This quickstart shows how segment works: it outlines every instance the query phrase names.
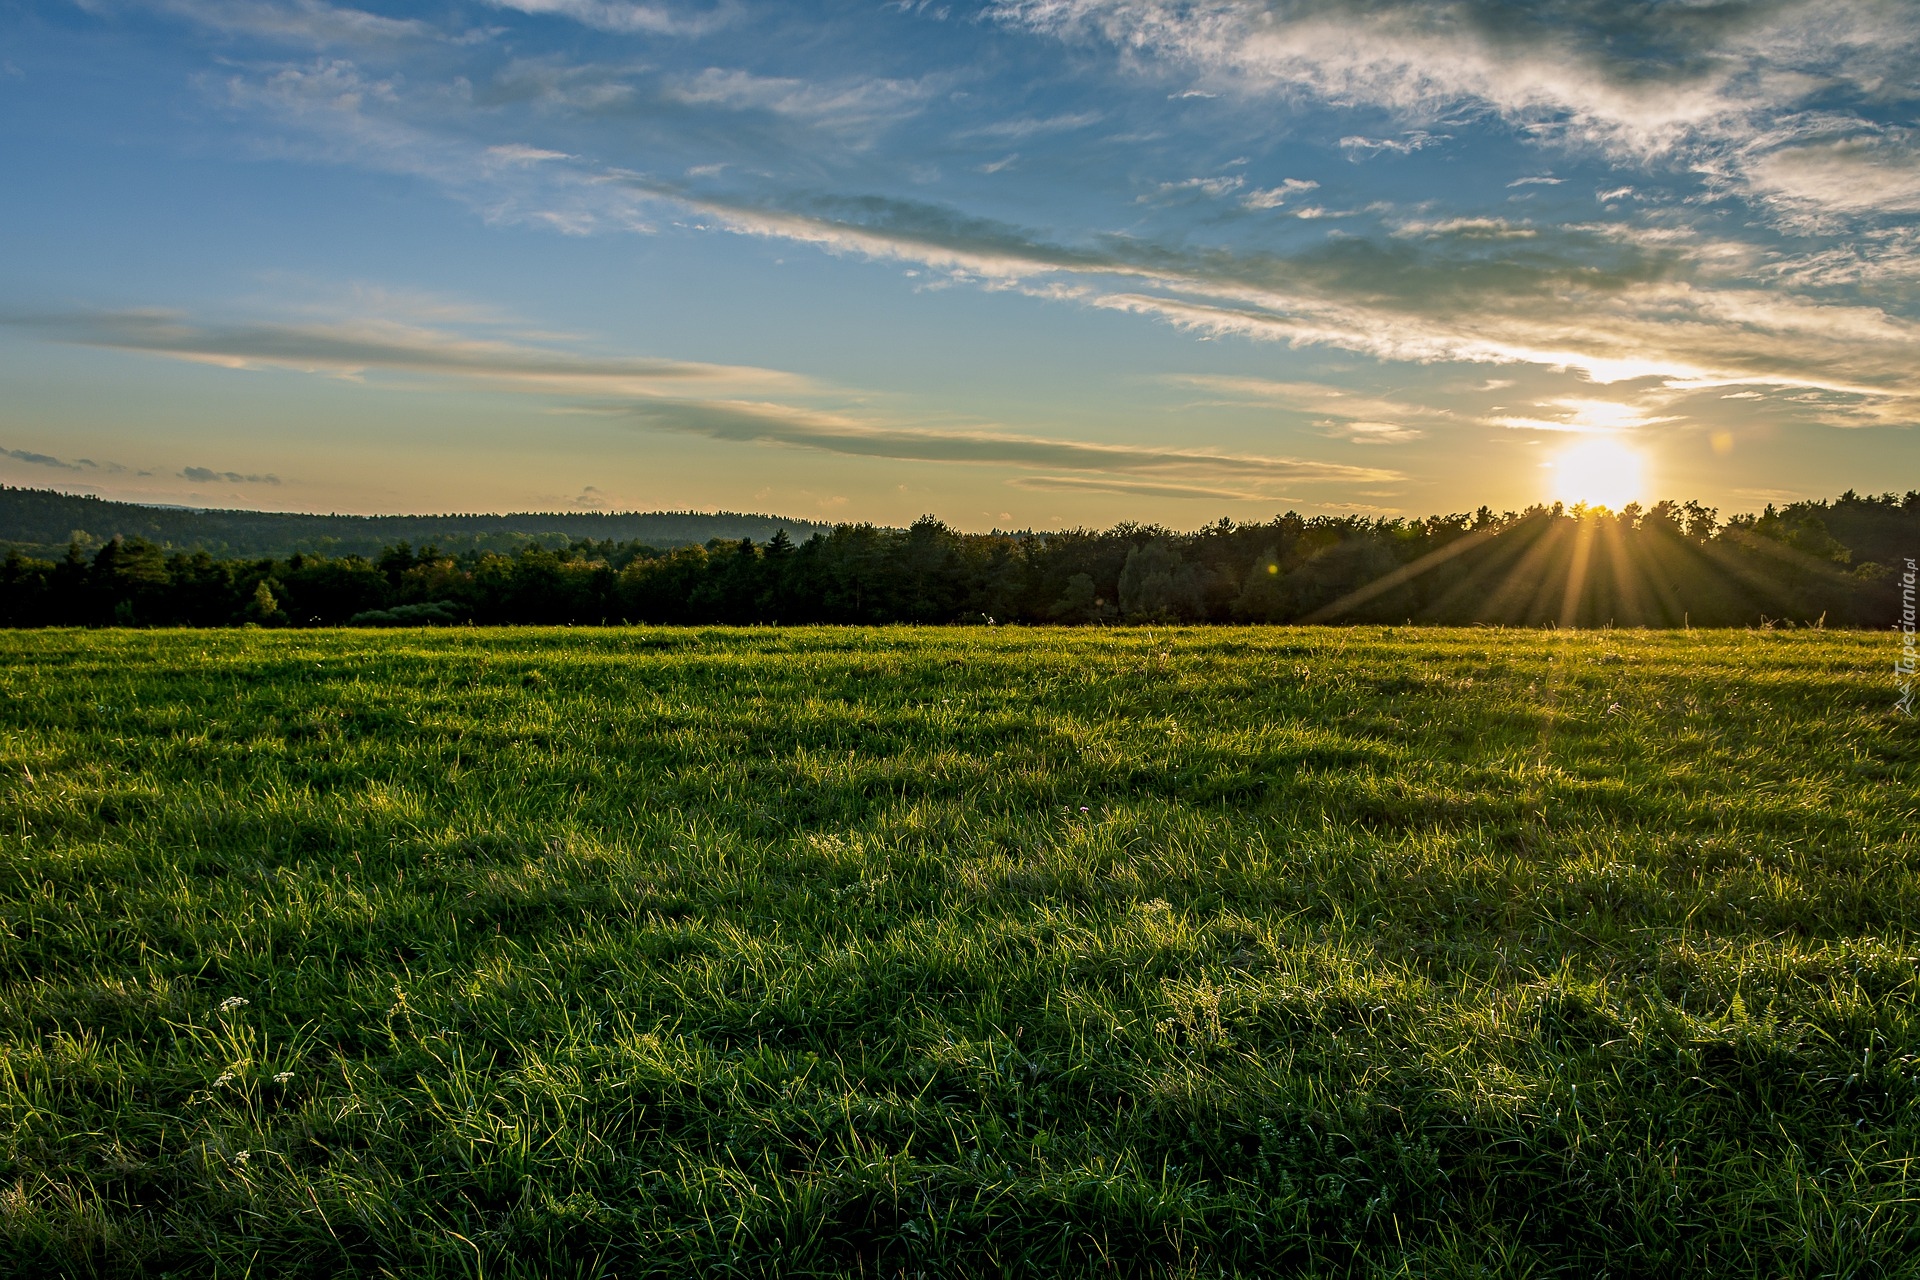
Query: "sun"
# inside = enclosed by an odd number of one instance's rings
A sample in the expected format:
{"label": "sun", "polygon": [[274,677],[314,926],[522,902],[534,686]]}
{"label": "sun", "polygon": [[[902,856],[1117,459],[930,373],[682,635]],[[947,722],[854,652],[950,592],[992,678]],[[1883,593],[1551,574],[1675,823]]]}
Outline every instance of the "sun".
{"label": "sun", "polygon": [[1606,507],[1616,512],[1630,503],[1644,498],[1644,459],[1640,452],[1615,439],[1590,436],[1561,450],[1549,464],[1553,471],[1554,496],[1562,502]]}

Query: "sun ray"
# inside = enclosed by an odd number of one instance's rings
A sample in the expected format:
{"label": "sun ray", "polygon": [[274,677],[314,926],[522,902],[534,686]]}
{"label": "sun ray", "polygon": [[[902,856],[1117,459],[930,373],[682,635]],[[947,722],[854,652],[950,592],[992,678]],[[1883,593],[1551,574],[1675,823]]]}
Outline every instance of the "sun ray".
{"label": "sun ray", "polygon": [[1571,559],[1565,578],[1561,603],[1554,622],[1561,626],[1576,626],[1580,624],[1582,608],[1595,537],[1596,517],[1590,514],[1578,522]]}
{"label": "sun ray", "polygon": [[1603,551],[1615,608],[1622,614],[1629,625],[1641,626],[1653,624],[1664,619],[1656,617],[1654,603],[1645,589],[1641,567],[1625,539],[1625,522],[1621,520],[1608,520],[1603,530]]}
{"label": "sun ray", "polygon": [[1505,573],[1487,594],[1477,614],[1478,620],[1487,621],[1517,615],[1527,626],[1548,620],[1541,604],[1541,595],[1550,590],[1551,566],[1564,538],[1564,522],[1543,514],[1534,526],[1523,553],[1508,565]]}
{"label": "sun ray", "polygon": [[1497,531],[1482,530],[1468,533],[1452,542],[1357,589],[1306,616],[1301,621],[1306,624],[1321,623],[1338,617],[1476,547],[1497,536]]}

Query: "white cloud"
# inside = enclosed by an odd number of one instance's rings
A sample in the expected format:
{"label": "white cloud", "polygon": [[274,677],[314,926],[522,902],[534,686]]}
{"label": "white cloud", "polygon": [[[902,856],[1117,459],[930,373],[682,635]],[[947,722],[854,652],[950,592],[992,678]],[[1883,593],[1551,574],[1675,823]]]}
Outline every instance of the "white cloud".
{"label": "white cloud", "polygon": [[1266,404],[1289,409],[1311,416],[1337,416],[1350,419],[1381,418],[1428,420],[1453,418],[1452,411],[1404,402],[1363,391],[1316,382],[1229,375],[1170,375],[1164,380],[1171,385],[1193,388],[1222,397],[1225,403]]}
{"label": "white cloud", "polygon": [[1581,397],[1561,397],[1535,406],[1542,416],[1499,416],[1488,419],[1492,424],[1516,430],[1597,435],[1618,434],[1674,421],[1673,417],[1653,414],[1645,405]]}
{"label": "white cloud", "polygon": [[592,28],[616,34],[697,37],[713,33],[739,21],[744,14],[737,3],[722,3],[704,10],[658,4],[624,2],[620,0],[486,0],[494,6],[530,15],[563,17]]}
{"label": "white cloud", "polygon": [[1341,435],[1358,444],[1385,444],[1400,443],[1420,438],[1426,433],[1420,429],[1411,427],[1401,423],[1358,420],[1336,421],[1321,424],[1334,434]]}
{"label": "white cloud", "polygon": [[1449,410],[1396,401],[1390,398],[1319,383],[1220,375],[1175,375],[1165,380],[1174,385],[1194,388],[1220,397],[1219,403],[1273,406],[1299,415],[1324,432],[1356,443],[1377,444],[1400,443],[1422,437],[1426,432],[1414,423],[1436,424],[1456,418]]}
{"label": "white cloud", "polygon": [[[750,441],[862,456],[1086,473],[1072,484],[1110,486],[1117,483],[1214,487],[1226,482],[1252,493],[1275,484],[1330,483],[1390,483],[1404,478],[1396,471],[1297,458],[1188,447],[1130,446],[1024,435],[989,429],[960,429],[886,423],[840,413],[750,401],[636,403],[632,412],[651,425],[736,441]],[[1061,477],[1033,476],[1018,482],[1040,488],[1059,485]]]}
{"label": "white cloud", "polygon": [[1397,225],[1393,231],[1394,236],[1432,238],[1453,237],[1463,239],[1496,240],[1527,239],[1536,237],[1539,231],[1531,226],[1514,223],[1502,218],[1482,217],[1456,217],[1436,220],[1408,220]]}
{"label": "white cloud", "polygon": [[1462,276],[1432,295],[1406,292],[1406,265],[1382,258],[1377,276],[1353,270],[1318,279],[1297,271],[1287,284],[1249,262],[1244,276],[1216,254],[1190,259],[1154,252],[1076,253],[1020,239],[931,226],[914,233],[899,225],[882,228],[690,200],[729,231],[803,241],[834,251],[914,263],[997,287],[1019,287],[1097,307],[1151,316],[1198,331],[1339,348],[1393,361],[1529,364],[1578,373],[1599,384],[1651,378],[1681,386],[1760,383],[1832,392],[1895,412],[1920,409],[1920,326],[1877,307],[1809,301],[1754,288],[1716,288],[1662,278],[1590,286],[1581,271],[1537,283],[1522,280],[1474,292]]}
{"label": "white cloud", "polygon": [[1047,117],[1025,117],[992,123],[963,131],[958,136],[962,138],[980,138],[1007,141],[1016,141],[1039,135],[1072,131],[1091,126],[1104,119],[1104,113],[1097,111],[1084,111],[1059,114]]}
{"label": "white cloud", "polygon": [[1252,191],[1242,198],[1242,206],[1254,210],[1276,209],[1299,194],[1318,189],[1320,185],[1317,181],[1289,178],[1274,187]]}
{"label": "white cloud", "polygon": [[490,158],[507,165],[522,165],[535,164],[547,161],[573,159],[569,153],[538,148],[521,144],[504,144],[486,147],[485,154]]}
{"label": "white cloud", "polygon": [[1266,486],[1216,481],[1129,480],[1112,476],[1039,474],[1018,476],[1007,481],[1011,487],[1030,491],[1096,493],[1130,497],[1146,497],[1219,501],[1297,501]]}
{"label": "white cloud", "polygon": [[[1190,446],[1121,445],[1014,433],[991,427],[934,426],[740,395],[744,391],[773,391],[801,397],[844,396],[796,375],[766,369],[644,357],[619,357],[484,338],[371,316],[329,324],[256,321],[209,325],[157,310],[16,316],[8,322],[53,340],[158,355],[235,370],[269,368],[338,376],[380,371],[409,373],[543,397],[570,411],[622,417],[641,425],[726,440],[906,461],[981,464],[1033,471],[1080,473],[1083,482],[1217,489],[1223,484],[1256,496],[1278,484],[1384,484],[1401,478],[1389,469]],[[278,477],[190,467],[180,474],[198,483],[279,484]],[[98,465],[10,449],[4,455],[25,463],[73,471]]]}
{"label": "white cloud", "polygon": [[1227,196],[1245,186],[1245,179],[1241,174],[1215,177],[1198,177],[1175,181],[1158,183],[1153,193],[1138,198],[1141,203],[1157,197],[1176,196],[1184,193],[1193,192],[1216,198]]}
{"label": "white cloud", "polygon": [[936,91],[932,81],[876,78],[825,85],[798,79],[760,76],[743,70],[713,67],[666,90],[667,98],[692,105],[714,106],[735,110],[759,110],[816,123],[842,127],[890,122],[915,111]]}
{"label": "white cloud", "polygon": [[[1865,189],[1837,188],[1822,181],[1862,159],[1837,153],[1769,158],[1750,150],[1821,98],[1851,92],[1863,102],[1912,102],[1920,93],[1911,69],[1920,59],[1920,11],[1901,0],[1787,0],[1749,7],[1672,4],[1635,12],[1632,42],[1618,40],[1617,21],[1604,6],[1542,4],[1516,7],[1477,0],[1382,0],[1362,6],[1289,0],[1000,0],[994,11],[1002,21],[1069,40],[1105,42],[1130,66],[1201,80],[1212,89],[1247,96],[1302,97],[1332,106],[1385,109],[1413,126],[1489,113],[1538,143],[1597,150],[1617,160],[1643,163],[1677,158],[1735,191],[1748,190],[1750,159],[1757,191],[1841,211],[1908,213],[1912,196],[1904,160],[1888,156],[1866,162]],[[1410,151],[1440,139],[1418,127],[1398,138],[1351,135],[1340,142],[1355,155]],[[1822,121],[1863,119],[1845,110],[1823,107]]]}
{"label": "white cloud", "polygon": [[231,75],[225,82],[227,102],[236,109],[273,120],[282,127],[268,154],[322,162],[345,163],[427,179],[478,209],[490,222],[540,224],[574,234],[605,230],[651,230],[627,190],[561,152],[517,142],[491,145],[474,141],[445,123],[446,113],[471,111],[470,89],[422,95],[399,76],[368,75],[350,59],[322,58],[301,64],[276,66],[261,75]]}
{"label": "white cloud", "polygon": [[1902,132],[1858,136],[1776,148],[1756,155],[1745,164],[1745,178],[1755,192],[1793,212],[1819,216],[1837,214],[1908,214],[1920,212],[1920,154],[1914,150],[1912,135]]}
{"label": "white cloud", "polygon": [[[160,0],[151,7],[227,35],[244,36],[319,48],[345,46],[369,46],[436,39],[442,33],[425,22],[412,19],[397,19],[355,8],[330,5],[321,0]],[[118,7],[113,0],[89,0],[81,6],[103,11]]]}
{"label": "white cloud", "polygon": [[[1695,387],[1756,384],[1819,391],[1825,420],[1887,422],[1920,404],[1920,328],[1884,306],[1797,296],[1782,280],[1870,279],[1879,262],[1920,265],[1920,240],[1861,239],[1852,254],[1768,258],[1759,246],[1703,236],[1676,222],[1602,222],[1556,229],[1485,216],[1424,216],[1392,224],[1398,239],[1382,247],[1355,236],[1336,253],[1290,257],[1117,236],[1064,246],[932,204],[812,195],[796,210],[772,198],[700,199],[646,176],[591,166],[533,142],[473,142],[443,119],[464,104],[421,94],[396,77],[366,76],[350,62],[326,59],[232,82],[235,102],[312,132],[318,154],[430,177],[499,219],[542,223],[571,232],[647,228],[662,214],[709,227],[928,269],[944,282],[966,281],[1148,316],[1205,333],[1230,333],[1357,352],[1385,360],[1540,365],[1606,383],[1641,377]],[[847,118],[916,109],[929,88],[926,81],[866,81],[827,86],[712,68],[677,82],[672,91],[704,105]],[[1777,144],[1779,200],[1831,174],[1872,192],[1876,209],[1910,199],[1900,137],[1884,132],[1850,149],[1794,135]],[[1187,179],[1166,187],[1274,207],[1316,188],[1303,178],[1251,191],[1238,168],[1231,175]],[[1289,207],[1295,217],[1332,216],[1321,206]],[[1349,421],[1394,422],[1390,414],[1354,414]]]}
{"label": "white cloud", "polygon": [[1344,136],[1339,141],[1339,146],[1344,150],[1361,155],[1369,155],[1387,151],[1398,154],[1410,154],[1449,139],[1447,135],[1434,135],[1421,131],[1415,131],[1401,138],[1387,138],[1375,139],[1357,135]]}
{"label": "white cloud", "polygon": [[230,323],[196,323],[169,312],[122,311],[19,316],[10,322],[57,341],[159,355],[237,370],[269,368],[338,375],[385,371],[435,375],[543,393],[587,396],[683,394],[690,387],[811,389],[809,380],[776,370],[654,358],[590,355],[561,348],[490,338],[373,315],[327,322],[242,321]]}

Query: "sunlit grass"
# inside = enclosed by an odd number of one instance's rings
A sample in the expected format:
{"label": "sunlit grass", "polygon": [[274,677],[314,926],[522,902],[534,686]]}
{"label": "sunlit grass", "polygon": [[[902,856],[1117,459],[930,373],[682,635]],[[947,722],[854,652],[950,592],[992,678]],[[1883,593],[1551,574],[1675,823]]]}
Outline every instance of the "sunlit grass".
{"label": "sunlit grass", "polygon": [[1916,727],[1894,711],[1887,638],[1849,633],[1282,630],[851,630],[0,633],[0,1256],[15,1274],[1086,1274],[1911,1275],[1920,1252]]}

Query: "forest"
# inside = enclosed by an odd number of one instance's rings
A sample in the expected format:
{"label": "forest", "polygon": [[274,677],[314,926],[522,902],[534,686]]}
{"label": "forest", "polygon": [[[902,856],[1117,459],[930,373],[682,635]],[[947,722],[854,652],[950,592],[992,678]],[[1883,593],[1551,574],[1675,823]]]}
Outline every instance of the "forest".
{"label": "forest", "polygon": [[584,539],[639,541],[666,548],[714,539],[767,538],[783,527],[800,539],[831,528],[829,524],[762,514],[681,511],[621,512],[578,510],[546,513],[353,515],[149,505],[49,490],[0,485],[0,550],[17,546],[24,554],[57,560],[72,541],[92,550],[116,537],[138,538],[171,550],[204,550],[216,557],[287,557],[294,553],[373,556],[404,541],[417,545],[430,543],[449,553],[490,551],[511,555],[533,544],[550,545]]}
{"label": "forest", "polygon": [[1618,511],[1560,506],[1406,519],[1286,514],[1259,525],[1222,521],[1187,534],[1145,524],[1024,534],[957,532],[930,516],[905,529],[846,523],[795,541],[783,527],[762,540],[721,538],[680,548],[588,537],[507,551],[394,543],[374,555],[217,556],[120,535],[92,549],[74,540],[54,559],[15,547],[0,566],[0,626],[294,626],[908,623],[927,624],[1308,623],[1333,622],[1598,626],[1890,626],[1896,618],[1902,577],[1920,551],[1920,491],[1866,497],[1851,491],[1832,501],[1804,501],[1728,518],[1694,501]]}

